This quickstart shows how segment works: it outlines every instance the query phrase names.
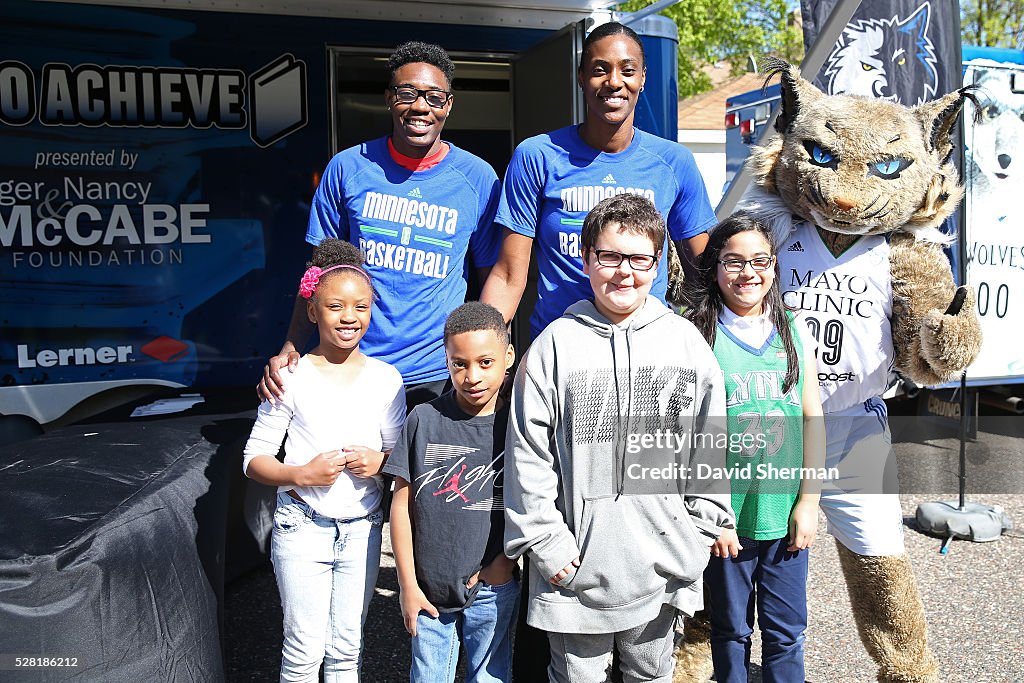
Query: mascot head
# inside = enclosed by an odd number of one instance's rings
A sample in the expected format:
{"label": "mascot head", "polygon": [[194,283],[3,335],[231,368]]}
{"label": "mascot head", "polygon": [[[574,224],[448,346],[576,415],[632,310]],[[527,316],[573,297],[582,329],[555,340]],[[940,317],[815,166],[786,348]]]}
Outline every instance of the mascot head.
{"label": "mascot head", "polygon": [[778,134],[763,147],[754,148],[750,161],[755,181],[762,189],[778,195],[792,212],[828,231],[853,235],[883,234],[903,229],[929,241],[946,241],[938,227],[955,209],[963,194],[952,158],[951,131],[966,99],[974,97],[964,89],[910,109],[894,102],[847,95],[827,95],[799,76],[798,68],[775,58],[767,63],[767,76],[781,76],[781,109],[775,124]]}

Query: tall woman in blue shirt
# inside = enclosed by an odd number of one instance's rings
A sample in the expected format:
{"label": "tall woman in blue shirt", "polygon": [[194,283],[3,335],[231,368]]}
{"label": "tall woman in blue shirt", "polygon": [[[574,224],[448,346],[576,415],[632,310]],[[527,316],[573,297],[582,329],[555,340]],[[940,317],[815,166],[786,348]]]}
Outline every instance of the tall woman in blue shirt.
{"label": "tall woman in blue shirt", "polygon": [[[506,174],[495,222],[504,228],[501,252],[481,292],[481,301],[493,305],[510,321],[515,314],[526,285],[532,249],[537,242],[539,279],[537,303],[530,320],[531,339],[575,302],[593,296],[588,277],[583,273],[580,242],[583,219],[592,207],[610,195],[631,192],[647,197],[666,219],[668,233],[682,256],[700,254],[716,220],[691,152],[682,146],[634,128],[634,111],[646,80],[645,55],[638,34],[618,22],[598,26],[585,40],[577,82],[583,90],[587,110],[585,122],[526,139],[516,148]],[[546,680],[548,642],[546,635],[528,627],[521,609],[514,658],[515,680]],[[664,299],[667,285],[667,248],[663,248],[650,294]]]}
{"label": "tall woman in blue shirt", "polygon": [[[670,236],[684,258],[701,252],[715,218],[704,185],[691,153],[683,146],[634,128],[634,111],[645,82],[646,71],[644,51],[639,36],[629,27],[614,22],[598,26],[585,40],[577,82],[583,90],[587,113],[584,123],[529,138],[517,146],[507,171],[495,223],[504,227],[502,250],[482,292],[481,300],[498,308],[509,321],[513,317],[525,288],[532,249],[538,246],[538,301],[531,318],[531,338],[535,336],[570,305],[591,295],[587,277],[583,273],[579,242],[583,219],[591,208],[607,196],[629,192],[649,198],[666,219]],[[650,293],[664,300],[667,283],[667,249],[662,249],[663,257]]]}

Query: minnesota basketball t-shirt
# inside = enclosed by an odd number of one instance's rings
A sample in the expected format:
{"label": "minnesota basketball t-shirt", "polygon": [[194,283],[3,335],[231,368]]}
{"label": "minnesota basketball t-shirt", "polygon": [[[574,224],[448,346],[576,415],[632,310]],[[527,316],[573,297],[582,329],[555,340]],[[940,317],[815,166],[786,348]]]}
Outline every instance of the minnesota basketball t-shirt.
{"label": "minnesota basketball t-shirt", "polygon": [[406,385],[442,380],[448,377],[442,338],[446,316],[465,301],[467,285],[467,255],[475,268],[494,266],[500,247],[500,232],[492,222],[501,190],[496,174],[486,162],[450,143],[448,154],[431,168],[414,172],[400,166],[388,151],[388,138],[378,138],[340,152],[329,162],[313,199],[305,241],[315,245],[330,237],[346,240],[361,248],[378,297],[374,301],[370,326],[360,345],[365,353],[397,367]]}
{"label": "minnesota basketball t-shirt", "polygon": [[[534,338],[552,321],[560,317],[569,306],[582,299],[591,299],[593,295],[587,276],[583,273],[580,238],[585,215],[601,200],[620,194],[637,194],[650,200],[665,219],[670,240],[684,240],[707,230],[716,222],[706,189],[692,154],[683,146],[637,129],[629,146],[619,153],[606,153],[593,148],[582,140],[575,125],[526,139],[515,150],[505,177],[495,222],[512,231],[534,239],[539,275],[537,303],[530,320],[531,334]],[[667,242],[661,247],[662,257],[650,293],[664,302],[668,282]]]}

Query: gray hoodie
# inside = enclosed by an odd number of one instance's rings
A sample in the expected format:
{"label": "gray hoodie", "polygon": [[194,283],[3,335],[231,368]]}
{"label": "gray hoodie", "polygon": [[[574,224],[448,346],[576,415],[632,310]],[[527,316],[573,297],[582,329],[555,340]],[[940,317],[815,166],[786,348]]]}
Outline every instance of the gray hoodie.
{"label": "gray hoodie", "polygon": [[[727,482],[709,487],[691,478],[657,482],[638,481],[630,475],[642,464],[663,465],[673,457],[682,468],[700,462],[719,467],[725,464],[725,448],[683,448],[678,454],[627,448],[628,435],[663,430],[698,434],[724,429],[725,402],[722,373],[712,352],[695,327],[651,296],[624,329],[611,323],[588,301],[577,302],[539,335],[521,364],[515,383],[506,447],[505,493],[505,550],[512,559],[530,553],[528,624],[547,631],[570,633],[611,633],[652,621],[666,603],[689,614],[702,607],[702,575],[709,558],[709,548],[725,523],[734,524]],[[580,567],[556,586],[548,580],[579,556]]]}

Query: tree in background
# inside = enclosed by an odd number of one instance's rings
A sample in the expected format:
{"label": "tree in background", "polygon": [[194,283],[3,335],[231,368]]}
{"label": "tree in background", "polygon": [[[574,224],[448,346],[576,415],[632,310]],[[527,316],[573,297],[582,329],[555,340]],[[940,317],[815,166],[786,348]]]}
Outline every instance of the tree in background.
{"label": "tree in background", "polygon": [[961,33],[964,44],[989,47],[1005,47],[1024,50],[1024,0],[962,0],[960,5],[961,13]]}
{"label": "tree in background", "polygon": [[[686,98],[711,89],[711,81],[703,68],[721,61],[727,61],[736,76],[743,72],[750,56],[759,62],[766,55],[774,55],[798,64],[803,58],[803,41],[798,19],[800,10],[793,11],[786,0],[682,0],[660,12],[677,23],[679,37],[679,98]],[[653,0],[630,0],[617,7],[622,11],[637,11],[653,3]]]}

